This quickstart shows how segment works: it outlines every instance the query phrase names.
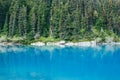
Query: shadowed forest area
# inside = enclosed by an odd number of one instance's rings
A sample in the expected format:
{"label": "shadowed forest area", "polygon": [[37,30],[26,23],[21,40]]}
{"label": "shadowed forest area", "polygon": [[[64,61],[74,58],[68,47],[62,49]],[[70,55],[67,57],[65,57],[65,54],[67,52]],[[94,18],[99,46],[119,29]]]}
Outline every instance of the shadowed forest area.
{"label": "shadowed forest area", "polygon": [[29,40],[39,40],[47,38],[52,39],[58,39],[70,41],[90,40],[93,40],[98,38],[104,41],[106,37],[113,37],[115,41],[119,41],[120,31],[120,0],[0,0],[0,37],[4,36],[12,38],[15,37],[19,37],[19,41],[22,37],[22,39]]}

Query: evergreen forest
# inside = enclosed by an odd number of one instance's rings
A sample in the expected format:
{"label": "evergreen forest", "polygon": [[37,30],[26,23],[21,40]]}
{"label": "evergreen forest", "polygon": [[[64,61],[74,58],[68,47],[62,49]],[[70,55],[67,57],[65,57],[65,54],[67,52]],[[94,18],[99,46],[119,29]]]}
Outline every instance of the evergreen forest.
{"label": "evergreen forest", "polygon": [[105,41],[106,37],[111,37],[116,41],[120,41],[120,0],[0,0],[0,36],[6,40],[6,37],[8,41],[12,40],[16,40],[15,37],[19,40],[29,41],[42,40],[49,41],[60,40],[73,41],[90,40],[101,39],[101,41]]}

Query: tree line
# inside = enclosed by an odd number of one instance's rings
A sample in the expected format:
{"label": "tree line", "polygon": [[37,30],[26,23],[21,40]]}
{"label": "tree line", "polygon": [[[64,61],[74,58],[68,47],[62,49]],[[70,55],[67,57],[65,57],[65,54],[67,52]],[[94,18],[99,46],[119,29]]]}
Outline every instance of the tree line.
{"label": "tree line", "polygon": [[120,0],[0,0],[0,33],[6,35],[10,37],[16,36],[25,37],[28,39],[35,39],[41,37],[52,37],[56,39],[58,38],[66,40],[76,40],[76,41],[84,38],[85,39],[93,39],[98,37],[113,36],[120,36]]}

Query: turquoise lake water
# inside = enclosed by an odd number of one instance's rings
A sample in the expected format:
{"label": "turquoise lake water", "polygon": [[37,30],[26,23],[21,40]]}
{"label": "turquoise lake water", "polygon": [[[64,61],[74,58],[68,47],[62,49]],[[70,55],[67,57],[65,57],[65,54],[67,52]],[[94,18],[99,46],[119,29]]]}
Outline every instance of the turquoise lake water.
{"label": "turquoise lake water", "polygon": [[39,47],[21,46],[1,46],[0,49],[0,80],[120,80],[120,46],[110,46],[106,45],[108,46],[87,47],[66,47],[62,48],[58,47]]}

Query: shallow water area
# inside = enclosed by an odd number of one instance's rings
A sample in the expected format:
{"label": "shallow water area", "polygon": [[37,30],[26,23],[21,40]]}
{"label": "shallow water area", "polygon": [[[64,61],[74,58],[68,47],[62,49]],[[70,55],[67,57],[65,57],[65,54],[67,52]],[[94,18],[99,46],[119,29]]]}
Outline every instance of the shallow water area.
{"label": "shallow water area", "polygon": [[0,80],[120,80],[120,46],[110,45],[100,45],[102,46],[90,47],[61,47],[45,46],[41,47],[25,46],[0,46]]}

